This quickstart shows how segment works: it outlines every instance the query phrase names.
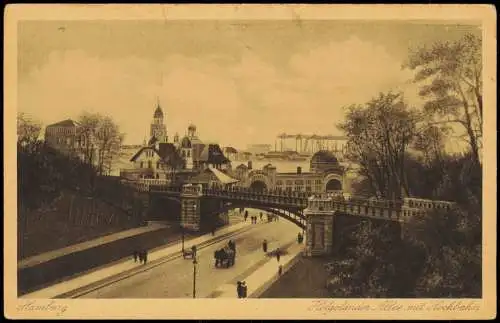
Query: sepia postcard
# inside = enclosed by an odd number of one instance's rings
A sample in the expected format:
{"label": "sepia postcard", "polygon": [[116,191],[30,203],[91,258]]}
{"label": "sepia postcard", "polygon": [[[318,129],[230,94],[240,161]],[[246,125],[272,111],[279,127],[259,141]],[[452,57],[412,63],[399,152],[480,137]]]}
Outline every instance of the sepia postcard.
{"label": "sepia postcard", "polygon": [[124,5],[7,5],[4,28],[4,315],[11,319],[330,319],[491,319],[496,317],[496,10],[490,5],[198,5],[146,4]]}

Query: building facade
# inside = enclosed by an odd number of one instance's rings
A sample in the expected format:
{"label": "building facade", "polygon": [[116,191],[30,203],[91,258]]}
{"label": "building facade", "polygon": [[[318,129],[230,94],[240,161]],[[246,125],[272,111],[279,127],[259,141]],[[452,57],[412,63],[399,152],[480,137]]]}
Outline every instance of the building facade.
{"label": "building facade", "polygon": [[276,168],[272,164],[268,164],[261,169],[253,169],[250,161],[247,165],[241,164],[234,169],[233,173],[236,178],[240,179],[239,186],[250,187],[257,190],[266,189],[288,191],[297,191],[317,193],[322,193],[326,192],[338,194],[344,191],[345,181],[345,168],[341,166],[336,158],[331,152],[325,151],[319,151],[310,159],[310,172],[302,172],[302,168],[298,167],[296,172],[292,172],[278,173]]}
{"label": "building facade", "polygon": [[225,156],[218,144],[204,143],[198,138],[196,125],[189,125],[185,136],[181,138],[177,133],[174,135],[173,142],[168,142],[167,128],[164,120],[165,116],[159,104],[158,104],[153,115],[153,120],[150,126],[150,131],[151,137],[134,155],[130,160],[131,164],[131,168],[121,170],[119,175],[130,180],[147,179],[154,179],[167,180],[173,171],[200,173],[209,167],[221,170],[225,170],[230,169],[230,161]]}
{"label": "building facade", "polygon": [[50,146],[64,154],[73,156],[83,158],[86,153],[90,153],[89,149],[93,150],[96,163],[98,158],[97,149],[92,144],[93,139],[91,135],[89,136],[83,133],[83,128],[79,123],[70,119],[68,119],[46,126],[44,138],[46,143]]}

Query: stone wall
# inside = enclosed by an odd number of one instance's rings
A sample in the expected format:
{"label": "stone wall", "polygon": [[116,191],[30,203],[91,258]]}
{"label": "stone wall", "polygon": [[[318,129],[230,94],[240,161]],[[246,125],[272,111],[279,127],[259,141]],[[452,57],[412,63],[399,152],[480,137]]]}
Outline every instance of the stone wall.
{"label": "stone wall", "polygon": [[72,276],[121,259],[132,255],[133,250],[138,248],[151,249],[165,244],[173,240],[177,239],[179,234],[169,229],[160,229],[158,230],[114,241],[110,243],[73,253],[36,265],[18,270],[18,293],[21,295],[56,283]]}

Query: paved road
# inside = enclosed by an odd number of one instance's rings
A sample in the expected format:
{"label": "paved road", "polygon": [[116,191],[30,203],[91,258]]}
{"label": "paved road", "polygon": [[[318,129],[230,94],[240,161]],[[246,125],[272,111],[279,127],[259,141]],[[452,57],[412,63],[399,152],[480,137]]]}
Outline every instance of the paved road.
{"label": "paved road", "polygon": [[[249,230],[231,239],[236,242],[237,256],[235,266],[228,268],[214,268],[213,254],[215,250],[225,245],[227,241],[218,243],[198,251],[198,258],[196,286],[196,298],[210,297],[213,291],[223,284],[232,283],[247,276],[267,261],[276,261],[276,259],[270,259],[262,252],[262,240],[268,239],[268,251],[291,242],[295,241],[297,234],[300,230],[296,225],[283,219],[277,222],[255,224]],[[81,298],[192,298],[193,280],[193,265],[191,260],[179,258],[171,261],[154,268],[85,295]]]}

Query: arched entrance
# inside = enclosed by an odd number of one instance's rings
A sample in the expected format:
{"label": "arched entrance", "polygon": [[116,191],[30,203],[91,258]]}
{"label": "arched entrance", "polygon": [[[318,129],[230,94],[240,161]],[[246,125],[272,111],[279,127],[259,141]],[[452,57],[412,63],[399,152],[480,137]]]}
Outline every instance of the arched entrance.
{"label": "arched entrance", "polygon": [[327,192],[338,191],[342,190],[342,183],[337,179],[331,179],[327,182],[326,186],[326,190]]}
{"label": "arched entrance", "polygon": [[252,182],[251,186],[250,184],[250,189],[254,191],[261,192],[268,188],[267,187],[266,183],[260,180],[255,180],[257,181]]}

